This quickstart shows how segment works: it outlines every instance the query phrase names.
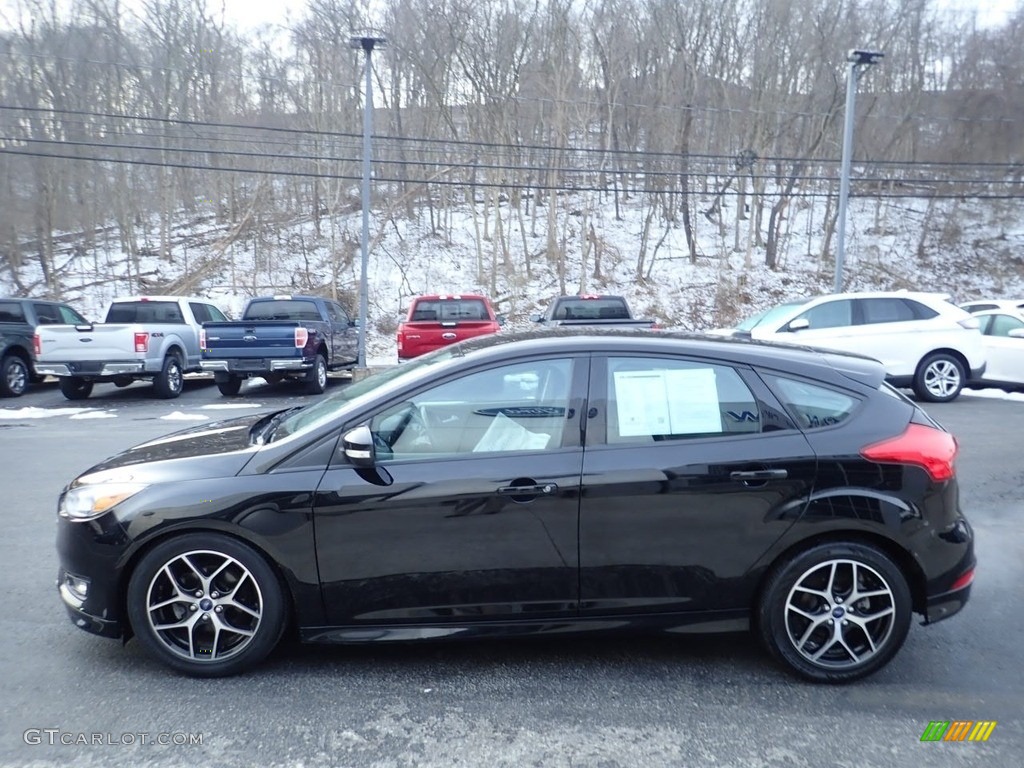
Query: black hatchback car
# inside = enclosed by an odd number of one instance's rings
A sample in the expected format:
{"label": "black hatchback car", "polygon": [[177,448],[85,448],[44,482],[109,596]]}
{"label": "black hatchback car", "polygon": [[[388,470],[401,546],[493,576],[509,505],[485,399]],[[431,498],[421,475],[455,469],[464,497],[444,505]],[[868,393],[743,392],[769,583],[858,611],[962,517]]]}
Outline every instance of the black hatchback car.
{"label": "black hatchback car", "polygon": [[94,467],[67,486],[59,501],[59,592],[76,626],[111,638],[136,636],[150,654],[178,671],[199,676],[228,675],[265,658],[290,625],[307,641],[338,643],[633,629],[708,632],[752,629],[777,660],[794,672],[815,681],[842,682],[864,677],[886,664],[902,646],[914,611],[929,624],[958,612],[968,599],[975,564],[971,529],[959,508],[954,437],[886,383],[881,365],[865,358],[747,341],[714,340],[662,333],[592,330],[483,337],[444,349],[350,385],[317,404],[196,427],[135,447]]}

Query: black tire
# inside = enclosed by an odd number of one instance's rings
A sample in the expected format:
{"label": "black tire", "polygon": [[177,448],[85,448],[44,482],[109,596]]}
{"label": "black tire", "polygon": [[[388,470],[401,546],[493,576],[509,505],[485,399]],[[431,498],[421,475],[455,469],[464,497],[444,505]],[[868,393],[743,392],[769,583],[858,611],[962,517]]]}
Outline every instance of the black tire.
{"label": "black tire", "polygon": [[171,354],[165,358],[160,372],[154,377],[153,384],[154,391],[157,397],[164,399],[175,399],[181,394],[183,387],[183,370],[179,359],[175,355]]}
{"label": "black tire", "polygon": [[63,376],[59,378],[59,385],[62,393],[68,400],[80,400],[87,399],[90,395],[93,389],[94,383],[77,377],[67,377]]}
{"label": "black tire", "polygon": [[0,395],[8,397],[19,397],[27,390],[31,376],[29,367],[26,361],[16,354],[10,354],[3,357],[0,363]]}
{"label": "black tire", "polygon": [[221,395],[231,397],[239,394],[243,381],[239,376],[230,376],[225,380],[216,382],[217,387]]}
{"label": "black tire", "polygon": [[322,354],[318,354],[314,366],[308,373],[306,381],[306,388],[308,393],[313,394],[321,394],[325,391],[327,383],[327,364],[326,359]]}
{"label": "black tire", "polygon": [[[127,593],[127,612],[135,635],[150,656],[175,670],[194,677],[219,677],[239,673],[263,660],[279,642],[285,627],[287,613],[284,593],[274,571],[263,557],[248,545],[228,536],[205,532],[186,534],[160,543],[144,556],[130,576]],[[159,603],[165,604],[155,610],[148,607]]]}
{"label": "black tire", "polygon": [[918,366],[913,383],[913,389],[918,399],[928,402],[948,402],[954,400],[960,393],[966,381],[966,374],[962,362],[954,356],[946,353],[934,353],[925,357]]}
{"label": "black tire", "polygon": [[[857,543],[830,543],[814,547],[779,565],[766,580],[756,617],[760,640],[774,657],[792,672],[814,682],[841,683],[850,682],[874,673],[893,658],[905,641],[911,621],[912,601],[906,578],[890,557],[873,547]],[[867,593],[871,596],[858,597],[856,593]]]}

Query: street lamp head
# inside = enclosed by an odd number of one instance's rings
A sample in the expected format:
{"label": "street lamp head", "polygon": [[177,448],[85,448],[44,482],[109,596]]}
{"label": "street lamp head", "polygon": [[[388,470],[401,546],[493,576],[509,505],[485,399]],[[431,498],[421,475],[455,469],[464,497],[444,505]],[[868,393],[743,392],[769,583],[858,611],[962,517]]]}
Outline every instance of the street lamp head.
{"label": "street lamp head", "polygon": [[366,36],[351,36],[349,40],[350,47],[360,49],[368,53],[372,52],[375,47],[384,47],[388,41],[384,37]]}
{"label": "street lamp head", "polygon": [[881,52],[853,49],[849,49],[846,60],[856,65],[870,66],[879,63],[885,54]]}

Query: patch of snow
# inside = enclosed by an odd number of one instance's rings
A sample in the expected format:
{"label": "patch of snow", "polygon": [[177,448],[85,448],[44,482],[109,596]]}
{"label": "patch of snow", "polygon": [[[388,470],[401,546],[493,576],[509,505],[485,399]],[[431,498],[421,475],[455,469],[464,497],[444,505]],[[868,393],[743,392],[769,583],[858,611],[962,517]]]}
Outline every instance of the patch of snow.
{"label": "patch of snow", "polygon": [[180,411],[176,411],[159,418],[162,420],[183,421],[206,421],[209,417],[199,414],[191,413],[187,413]]}
{"label": "patch of snow", "polygon": [[250,403],[217,403],[204,405],[199,408],[206,410],[220,410],[237,409],[260,408],[265,407],[259,403]]}
{"label": "patch of snow", "polygon": [[1016,392],[1008,392],[1001,389],[989,388],[991,389],[973,390],[964,389],[961,394],[970,397],[980,397],[994,399],[1012,400],[1024,402],[1024,393]]}

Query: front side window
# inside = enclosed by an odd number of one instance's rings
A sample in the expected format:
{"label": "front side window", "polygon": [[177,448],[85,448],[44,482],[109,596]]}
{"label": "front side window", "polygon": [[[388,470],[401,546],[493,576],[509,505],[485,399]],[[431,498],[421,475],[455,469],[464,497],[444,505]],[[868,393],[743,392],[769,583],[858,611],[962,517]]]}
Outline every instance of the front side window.
{"label": "front side window", "polygon": [[1024,328],[1024,321],[1009,315],[1000,314],[991,316],[991,320],[984,332],[985,335],[1006,337],[1009,336],[1010,331]]}
{"label": "front side window", "polygon": [[546,359],[501,366],[472,373],[430,388],[386,409],[370,419],[378,460],[450,457],[503,452],[552,450],[562,447],[567,425],[576,413],[570,407],[571,359]]}
{"label": "front side window", "polygon": [[608,442],[615,444],[683,439],[737,433],[761,432],[760,411],[757,401],[738,373],[730,367],[699,362],[661,358],[622,358],[609,358],[607,379],[608,403]]}
{"label": "front side window", "polygon": [[57,305],[57,310],[60,318],[58,322],[64,324],[85,325],[89,322],[76,311],[70,307],[65,305]]}
{"label": "front side window", "polygon": [[810,329],[818,329],[840,327],[845,327],[852,324],[852,300],[837,300],[823,303],[810,308],[795,319],[807,319]]}

